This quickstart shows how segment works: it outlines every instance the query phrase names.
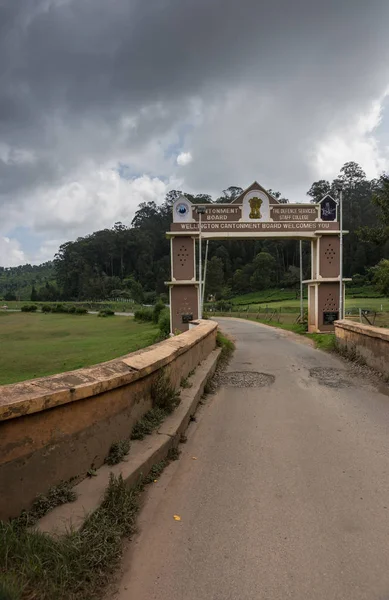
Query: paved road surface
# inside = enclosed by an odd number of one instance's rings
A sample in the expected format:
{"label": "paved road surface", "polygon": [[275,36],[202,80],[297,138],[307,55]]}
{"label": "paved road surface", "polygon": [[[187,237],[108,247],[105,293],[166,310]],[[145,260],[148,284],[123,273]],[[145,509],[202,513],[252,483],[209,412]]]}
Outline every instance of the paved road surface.
{"label": "paved road surface", "polygon": [[[380,390],[365,378],[359,377],[342,361],[297,341],[289,334],[247,322],[220,319],[221,327],[236,338],[237,349],[228,371],[256,371],[273,377],[259,379],[266,387],[237,388],[225,386],[202,408],[181,456],[152,488],[140,517],[140,533],[125,556],[119,594],[120,600],[282,600],[389,600],[389,399],[386,388]],[[182,521],[175,521],[173,515],[179,515]]]}

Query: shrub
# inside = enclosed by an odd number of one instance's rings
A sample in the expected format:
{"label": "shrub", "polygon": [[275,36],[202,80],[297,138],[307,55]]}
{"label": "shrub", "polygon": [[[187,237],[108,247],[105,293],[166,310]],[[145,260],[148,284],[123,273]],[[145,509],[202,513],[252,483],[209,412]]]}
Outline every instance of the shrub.
{"label": "shrub", "polygon": [[158,322],[158,326],[160,330],[161,336],[166,337],[168,337],[170,333],[170,313],[169,309],[164,308],[164,310],[160,313]]}
{"label": "shrub", "polygon": [[81,307],[76,307],[75,310],[75,314],[87,314],[88,311],[87,308]]}
{"label": "shrub", "polygon": [[36,312],[38,308],[38,306],[36,305],[30,304],[32,305],[24,305],[21,307],[21,311],[24,312]]}
{"label": "shrub", "polygon": [[157,294],[156,296],[156,292],[145,292],[143,296],[144,296],[144,303],[147,304],[154,304],[156,300]]}
{"label": "shrub", "polygon": [[115,314],[113,310],[109,308],[103,308],[105,309],[101,309],[98,314],[98,317],[101,317],[114,316],[114,314]]}
{"label": "shrub", "polygon": [[180,404],[180,391],[176,391],[172,385],[168,373],[165,372],[160,374],[157,380],[153,385],[151,390],[151,394],[153,407],[161,409],[169,414]]}
{"label": "shrub", "polygon": [[142,440],[145,436],[150,434],[159,427],[165,418],[167,413],[163,410],[159,408],[153,408],[144,415],[134,426],[132,430],[131,437],[132,440]]}
{"label": "shrub", "polygon": [[52,305],[51,310],[54,313],[67,313],[68,311],[67,307],[64,305],[59,303],[57,304]]}
{"label": "shrub", "polygon": [[77,313],[76,312],[76,307],[74,305],[70,305],[72,306],[67,307],[67,312],[71,314]]}
{"label": "shrub", "polygon": [[52,308],[51,305],[42,305],[41,310],[43,313],[47,313],[52,312]]}
{"label": "shrub", "polygon": [[158,301],[155,305],[153,309],[153,320],[156,325],[159,321],[159,317],[161,313],[165,308],[165,306],[163,302],[162,301]]}
{"label": "shrub", "polygon": [[135,320],[140,321],[148,322],[152,322],[153,320],[153,310],[150,308],[142,308],[136,311],[135,310],[134,316]]}
{"label": "shrub", "polygon": [[130,448],[130,441],[127,439],[126,439],[116,442],[111,445],[109,453],[105,460],[106,463],[111,466],[120,463],[129,452]]}

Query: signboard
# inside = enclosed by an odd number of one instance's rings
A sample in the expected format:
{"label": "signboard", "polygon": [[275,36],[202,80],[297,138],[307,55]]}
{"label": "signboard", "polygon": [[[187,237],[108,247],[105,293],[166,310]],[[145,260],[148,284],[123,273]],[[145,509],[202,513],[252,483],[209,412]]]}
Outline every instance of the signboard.
{"label": "signboard", "polygon": [[271,219],[274,221],[314,221],[318,219],[319,215],[318,205],[303,205],[305,206],[297,205],[289,205],[285,204],[285,205],[272,206],[270,212]]}
{"label": "signboard", "polygon": [[326,221],[335,221],[337,217],[337,203],[329,194],[321,200],[320,205],[320,216],[321,220]]}
{"label": "signboard", "polygon": [[[231,222],[240,221],[242,214],[242,208],[241,206],[214,204],[216,205],[201,205],[201,207],[205,209],[205,213],[202,216],[202,222]],[[192,206],[192,218],[195,222],[199,220],[199,215],[196,209],[196,206]]]}
{"label": "signboard", "polygon": [[281,203],[256,182],[231,203],[227,204],[209,204],[195,205],[182,195],[176,199],[173,205],[173,222],[171,226],[171,232],[198,232],[200,217],[197,209],[202,208],[201,219],[201,230],[204,234],[209,233],[221,234],[236,233],[259,233],[263,232],[279,234],[294,233],[313,233],[323,231],[339,231],[339,225],[337,221],[337,202],[327,194],[319,204],[293,204]]}
{"label": "signboard", "polygon": [[[226,233],[230,232],[237,233],[249,232],[253,233],[258,232],[277,232],[281,233],[294,232],[299,233],[304,232],[327,231],[335,231],[339,230],[339,223],[313,221],[315,222],[221,222],[201,222],[201,233]],[[199,223],[171,223],[171,230],[176,232],[180,231],[195,232],[199,231]]]}
{"label": "signboard", "polygon": [[323,324],[326,325],[333,325],[335,321],[339,319],[339,312],[337,311],[334,311],[330,312],[324,312],[323,315]]}
{"label": "signboard", "polygon": [[193,314],[182,314],[182,323],[188,323],[192,321],[193,319]]}

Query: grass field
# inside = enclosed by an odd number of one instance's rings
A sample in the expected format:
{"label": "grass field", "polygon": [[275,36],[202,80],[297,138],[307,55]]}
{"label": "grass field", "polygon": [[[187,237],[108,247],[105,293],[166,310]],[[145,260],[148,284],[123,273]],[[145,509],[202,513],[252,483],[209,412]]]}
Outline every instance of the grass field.
{"label": "grass field", "polygon": [[80,315],[29,313],[8,313],[0,311],[0,385],[7,384],[75,369],[106,361],[150,345],[154,342],[159,332],[157,325],[146,323],[137,323],[130,317],[119,317],[99,318],[95,315]]}
{"label": "grass field", "polygon": [[[389,298],[379,297],[381,298],[354,298],[346,297],[346,301],[345,305],[346,311],[354,309],[357,313],[359,308],[375,311],[382,311],[386,312],[389,311]],[[297,299],[289,299],[287,300],[269,302],[255,303],[254,302],[246,305],[236,305],[236,310],[248,308],[251,310],[258,310],[259,306],[261,310],[265,310],[267,305],[269,311],[282,308],[288,313],[288,309],[295,312],[298,312],[300,307],[300,301]],[[304,307],[307,308],[307,299],[304,299]]]}
{"label": "grass field", "polygon": [[[280,306],[284,305],[293,306],[299,306],[299,300],[296,296],[296,290],[288,289],[270,289],[237,296],[227,301],[233,304],[242,306],[251,305],[264,305],[268,304],[272,306]],[[381,303],[389,307],[389,298],[385,298],[379,295],[372,286],[356,287],[351,287],[346,285],[346,302],[359,306],[368,303],[376,307],[381,305]],[[307,299],[307,287],[304,285],[304,294],[305,302]]]}
{"label": "grass field", "polygon": [[116,312],[133,312],[140,306],[136,304],[127,302],[115,301],[95,302],[91,301],[79,302],[31,302],[30,300],[24,301],[8,301],[0,300],[0,309],[4,304],[10,309],[15,309],[19,310],[23,305],[30,304],[35,304],[39,307],[46,305],[60,304],[69,305],[80,306],[92,311],[98,311],[105,308],[110,308]]}

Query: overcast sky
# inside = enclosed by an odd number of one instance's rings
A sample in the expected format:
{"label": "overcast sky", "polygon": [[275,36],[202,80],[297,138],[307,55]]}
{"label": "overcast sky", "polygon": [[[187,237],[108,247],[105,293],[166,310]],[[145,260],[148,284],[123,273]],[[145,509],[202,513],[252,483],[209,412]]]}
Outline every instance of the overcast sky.
{"label": "overcast sky", "polygon": [[161,203],[167,190],[175,188],[218,195],[229,185],[249,186],[255,179],[296,202],[306,201],[306,192],[314,180],[334,177],[345,161],[356,160],[371,178],[389,169],[389,0],[183,0],[0,0],[0,265],[9,266],[28,262],[39,263],[52,258],[60,243],[121,221],[128,225],[139,202],[153,200]]}

